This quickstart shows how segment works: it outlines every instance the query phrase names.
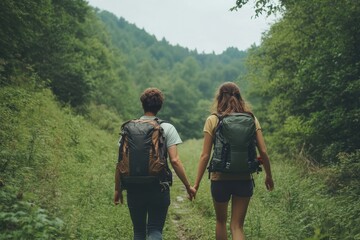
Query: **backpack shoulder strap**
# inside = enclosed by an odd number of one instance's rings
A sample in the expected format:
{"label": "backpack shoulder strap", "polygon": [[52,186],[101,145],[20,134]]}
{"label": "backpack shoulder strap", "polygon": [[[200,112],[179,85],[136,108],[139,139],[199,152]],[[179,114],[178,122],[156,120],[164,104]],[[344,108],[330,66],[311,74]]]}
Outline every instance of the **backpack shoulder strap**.
{"label": "backpack shoulder strap", "polygon": [[124,126],[130,122],[138,119],[132,119],[130,120],[129,120],[125,122],[121,125],[121,130],[123,130]]}
{"label": "backpack shoulder strap", "polygon": [[218,119],[219,120],[217,124],[217,128],[219,126],[221,121],[223,120],[225,116],[221,115],[217,113],[213,113],[210,115],[215,115]]}
{"label": "backpack shoulder strap", "polygon": [[220,114],[216,113],[215,113],[210,114],[213,115],[217,116],[219,120],[224,118],[225,117]]}
{"label": "backpack shoulder strap", "polygon": [[120,128],[120,132],[119,134],[121,137],[119,142],[118,161],[121,161],[122,160],[123,148],[124,143],[126,138],[126,134],[124,128],[129,122],[136,120],[137,119],[133,119],[129,120],[123,123]]}
{"label": "backpack shoulder strap", "polygon": [[253,113],[251,112],[245,112],[243,113],[250,115],[255,121],[255,117]]}
{"label": "backpack shoulder strap", "polygon": [[157,117],[154,119],[159,125],[161,124],[165,122],[165,121]]}
{"label": "backpack shoulder strap", "polygon": [[224,139],[223,138],[221,132],[222,126],[223,124],[223,120],[225,116],[215,113],[214,113],[210,115],[214,115],[217,116],[218,120],[218,122],[214,130],[213,143],[215,146],[216,138]]}

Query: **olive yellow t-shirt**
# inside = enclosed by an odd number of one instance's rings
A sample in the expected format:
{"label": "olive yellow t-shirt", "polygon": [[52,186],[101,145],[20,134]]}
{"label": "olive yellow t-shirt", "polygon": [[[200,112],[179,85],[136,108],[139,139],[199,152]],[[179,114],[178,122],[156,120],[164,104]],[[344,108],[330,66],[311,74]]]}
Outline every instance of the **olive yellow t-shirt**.
{"label": "olive yellow t-shirt", "polygon": [[[250,180],[251,178],[250,174],[236,174],[226,173],[215,172],[211,173],[211,180],[217,181],[218,180]],[[219,121],[218,117],[215,115],[210,115],[206,120],[203,131],[208,133],[212,138],[214,138],[215,132],[216,127]],[[256,131],[261,130],[261,126],[256,117],[255,116],[255,121]]]}

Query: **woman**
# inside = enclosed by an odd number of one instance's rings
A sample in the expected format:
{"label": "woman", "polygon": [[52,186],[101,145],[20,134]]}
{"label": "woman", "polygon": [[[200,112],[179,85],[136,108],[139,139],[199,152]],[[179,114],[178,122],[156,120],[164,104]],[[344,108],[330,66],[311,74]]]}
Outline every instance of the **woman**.
{"label": "woman", "polygon": [[[164,188],[158,184],[153,185],[155,186],[136,186],[136,188],[127,188],[127,201],[130,214],[133,225],[134,236],[134,240],[143,240],[147,239],[158,240],[162,239],[162,231],[165,223],[168,207],[170,204],[170,190],[168,187]],[[188,194],[188,197],[191,201],[194,196],[196,191],[189,183],[183,166],[178,154],[177,145],[182,142],[178,133],[173,125],[169,123],[161,123],[161,126],[164,132],[165,142],[167,149],[167,153],[170,159],[170,162],[175,172],[184,185]],[[139,119],[146,120],[154,120],[163,103],[164,98],[162,92],[156,88],[147,88],[142,94],[140,98],[144,112],[144,115]],[[117,171],[115,178],[115,188],[114,201],[115,205],[123,203],[122,186],[119,180],[119,171]]]}
{"label": "woman", "polygon": [[[231,198],[232,203],[231,208],[231,218],[230,227],[233,240],[245,239],[243,227],[248,205],[253,192],[253,182],[250,174],[233,174],[227,173],[211,172],[211,192],[216,215],[216,240],[227,240],[227,232],[226,228],[228,204]],[[202,178],[209,161],[215,133],[215,129],[219,121],[217,115],[225,116],[234,113],[252,113],[241,96],[239,88],[235,83],[227,82],[220,86],[215,97],[213,107],[213,114],[208,117],[205,123],[204,130],[204,138],[203,147],[199,163],[197,176],[194,188],[198,190]],[[266,147],[259,122],[255,117],[257,148],[261,157],[266,176],[265,181],[266,188],[271,191],[274,187],[268,155],[266,151]]]}

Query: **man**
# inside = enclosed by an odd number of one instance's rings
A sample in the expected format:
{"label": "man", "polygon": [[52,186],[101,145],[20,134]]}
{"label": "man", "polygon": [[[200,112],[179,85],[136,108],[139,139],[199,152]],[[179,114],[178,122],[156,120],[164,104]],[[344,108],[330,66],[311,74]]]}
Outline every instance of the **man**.
{"label": "man", "polygon": [[[156,183],[153,187],[145,187],[127,188],[127,200],[134,231],[134,240],[145,240],[147,235],[149,239],[162,239],[162,231],[164,226],[167,213],[170,202],[170,188]],[[172,166],[176,174],[184,185],[191,201],[194,197],[196,192],[195,188],[191,187],[186,175],[183,165],[179,157],[177,147],[178,144],[182,143],[179,134],[173,125],[169,123],[161,123],[160,125],[163,129],[167,151]],[[161,109],[164,99],[162,92],[156,88],[147,88],[142,94],[140,98],[144,112],[144,114],[139,120],[155,120],[157,112]],[[121,173],[117,171],[115,188],[114,201],[115,205],[123,202],[122,188],[119,182]]]}

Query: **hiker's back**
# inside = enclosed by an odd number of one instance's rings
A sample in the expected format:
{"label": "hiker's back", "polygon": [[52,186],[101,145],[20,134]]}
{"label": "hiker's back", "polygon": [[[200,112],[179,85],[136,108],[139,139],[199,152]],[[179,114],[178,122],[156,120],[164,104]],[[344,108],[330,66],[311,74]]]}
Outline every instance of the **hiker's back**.
{"label": "hiker's back", "polygon": [[218,116],[219,122],[215,130],[214,143],[214,149],[211,161],[209,167],[209,172],[239,173],[251,173],[259,171],[259,164],[256,158],[256,128],[255,119],[253,115],[249,113],[234,113],[224,116]]}
{"label": "hiker's back", "polygon": [[143,186],[158,185],[162,182],[166,182],[170,185],[172,180],[171,173],[167,163],[167,153],[165,141],[164,132],[161,126],[162,121],[156,118],[152,119],[140,119],[128,121],[122,125],[121,132],[122,137],[120,141],[118,167],[121,174],[121,181],[124,188],[126,189],[134,185],[136,187]]}

